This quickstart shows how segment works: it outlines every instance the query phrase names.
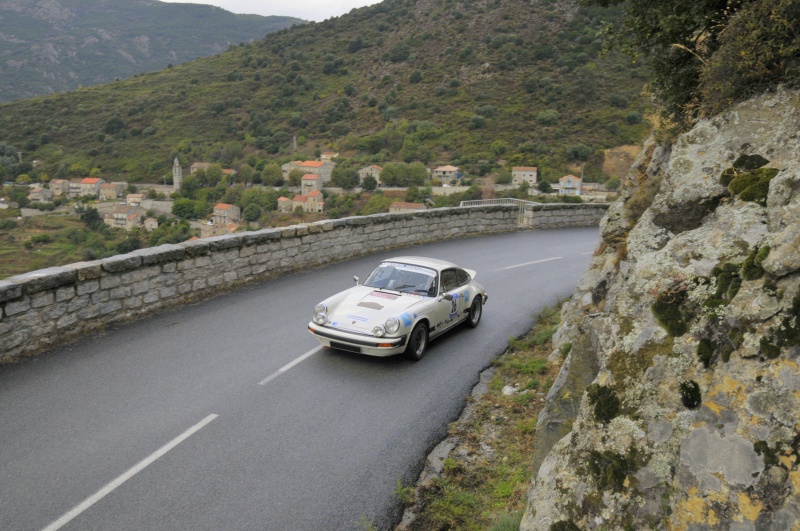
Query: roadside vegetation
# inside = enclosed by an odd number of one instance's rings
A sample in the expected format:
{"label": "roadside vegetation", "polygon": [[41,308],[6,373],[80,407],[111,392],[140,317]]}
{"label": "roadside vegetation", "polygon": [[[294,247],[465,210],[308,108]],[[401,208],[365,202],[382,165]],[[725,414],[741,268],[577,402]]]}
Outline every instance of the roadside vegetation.
{"label": "roadside vegetation", "polygon": [[559,355],[557,361],[547,361],[553,350],[551,339],[560,321],[560,303],[553,308],[546,308],[538,315],[534,327],[522,337],[510,339],[507,351],[495,360],[487,392],[470,405],[471,412],[449,426],[449,435],[457,444],[446,459],[440,476],[433,479],[430,484],[413,487],[399,485],[396,493],[402,502],[417,515],[409,530],[428,531],[448,529],[494,531],[517,529],[525,508],[532,475],[531,455],[538,414],[544,404],[544,397],[559,372],[563,357]]}

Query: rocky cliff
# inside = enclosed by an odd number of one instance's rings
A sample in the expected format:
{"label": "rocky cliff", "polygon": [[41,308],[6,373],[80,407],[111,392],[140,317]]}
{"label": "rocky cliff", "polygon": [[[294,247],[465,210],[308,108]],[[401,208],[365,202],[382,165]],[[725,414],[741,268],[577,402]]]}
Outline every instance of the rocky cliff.
{"label": "rocky cliff", "polygon": [[570,302],[565,307],[555,342],[556,352],[570,352],[538,423],[533,482],[521,530],[613,529],[800,529],[800,252],[800,93],[781,89],[746,102],[721,115],[699,123],[669,147],[649,141],[628,174],[626,192],[609,211],[601,227],[602,243]]}

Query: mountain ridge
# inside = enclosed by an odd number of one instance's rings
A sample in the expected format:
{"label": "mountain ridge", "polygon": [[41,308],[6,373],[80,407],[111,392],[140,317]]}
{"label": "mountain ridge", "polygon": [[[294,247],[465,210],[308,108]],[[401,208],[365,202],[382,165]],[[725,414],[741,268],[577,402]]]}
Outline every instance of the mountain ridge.
{"label": "mountain ridge", "polygon": [[151,0],[101,0],[96,2],[84,0],[43,0],[33,3],[20,0],[0,0],[0,101],[10,101],[104,83],[222,52],[230,45],[262,38],[267,33],[305,22],[299,19],[288,17],[233,14],[218,7],[198,4],[173,4]]}

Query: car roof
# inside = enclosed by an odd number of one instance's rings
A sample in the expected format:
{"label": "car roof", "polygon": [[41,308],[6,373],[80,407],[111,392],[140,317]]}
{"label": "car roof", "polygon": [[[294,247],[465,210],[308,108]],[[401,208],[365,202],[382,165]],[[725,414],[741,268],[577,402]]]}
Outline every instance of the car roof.
{"label": "car roof", "polygon": [[392,257],[382,261],[385,262],[396,262],[428,267],[438,270],[445,269],[451,267],[460,267],[453,263],[448,261],[435,258],[412,256],[402,256],[398,257]]}

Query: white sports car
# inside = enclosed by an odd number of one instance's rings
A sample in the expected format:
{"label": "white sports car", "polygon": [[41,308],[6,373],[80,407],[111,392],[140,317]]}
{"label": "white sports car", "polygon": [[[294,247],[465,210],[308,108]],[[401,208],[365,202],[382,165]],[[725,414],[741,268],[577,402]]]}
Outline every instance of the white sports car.
{"label": "white sports car", "polygon": [[315,306],[308,329],[324,346],[375,356],[386,356],[403,353],[412,360],[420,360],[426,352],[428,341],[463,322],[472,328],[478,326],[482,315],[482,309],[488,297],[483,286],[475,281],[476,272],[443,260],[419,257],[397,257],[382,261],[362,284],[356,276],[356,286],[328,298]]}

